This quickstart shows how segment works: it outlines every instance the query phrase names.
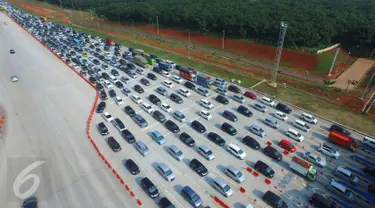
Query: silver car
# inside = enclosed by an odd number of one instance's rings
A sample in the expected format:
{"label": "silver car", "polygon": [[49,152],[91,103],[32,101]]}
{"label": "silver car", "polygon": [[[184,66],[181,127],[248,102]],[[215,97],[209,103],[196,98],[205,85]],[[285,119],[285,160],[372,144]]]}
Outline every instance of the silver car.
{"label": "silver car", "polygon": [[329,146],[326,144],[322,144],[318,147],[318,151],[326,155],[335,159],[338,159],[340,157],[340,153],[334,148],[330,146]]}
{"label": "silver car", "polygon": [[150,153],[150,151],[146,144],[139,140],[139,142],[138,140],[135,144],[135,148],[144,156],[145,156]]}
{"label": "silver car", "polygon": [[213,160],[215,158],[215,154],[206,146],[204,145],[200,145],[198,148],[198,153],[202,155],[202,156],[208,160]]}
{"label": "silver car", "polygon": [[158,171],[162,176],[163,177],[168,181],[173,181],[175,179],[175,175],[174,173],[166,164],[162,163],[158,163],[157,168]]}
{"label": "silver car", "polygon": [[327,166],[325,165],[327,164],[325,159],[320,157],[317,155],[311,152],[306,152],[303,156],[304,159],[323,168],[323,167]]}
{"label": "silver car", "polygon": [[230,178],[238,183],[240,183],[244,181],[244,175],[237,169],[232,166],[227,166],[229,167],[226,167],[224,171],[225,175],[226,175]]}
{"label": "silver car", "polygon": [[169,146],[168,150],[169,154],[177,160],[180,161],[184,158],[184,154],[183,153],[177,146],[173,145],[170,145],[172,146]]}
{"label": "silver car", "polygon": [[252,125],[249,127],[249,131],[263,138],[264,136],[265,138],[266,134],[264,130],[260,127],[256,125]]}
{"label": "silver car", "polygon": [[224,196],[226,197],[230,197],[233,193],[233,192],[230,186],[223,180],[218,177],[214,179],[212,183],[213,187]]}

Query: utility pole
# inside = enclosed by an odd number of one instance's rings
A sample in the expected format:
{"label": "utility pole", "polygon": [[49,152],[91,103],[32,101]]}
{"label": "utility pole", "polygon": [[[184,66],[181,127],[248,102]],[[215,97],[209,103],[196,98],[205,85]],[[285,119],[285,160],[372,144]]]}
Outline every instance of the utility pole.
{"label": "utility pole", "polygon": [[340,50],[340,48],[338,47],[335,54],[333,61],[331,65],[331,67],[327,76],[329,77],[333,74],[331,74],[334,67],[335,62],[337,57]]}
{"label": "utility pole", "polygon": [[73,23],[73,16],[75,12],[75,9],[73,4],[73,0],[71,0],[71,5],[73,9],[72,17],[71,21],[72,19],[71,23]]}
{"label": "utility pole", "polygon": [[275,66],[274,81],[274,87],[276,87],[277,75],[279,68],[282,52],[284,41],[286,33],[286,32],[288,25],[287,23],[282,21],[280,24],[280,29],[278,42],[278,46],[276,52],[275,60],[274,61]]}
{"label": "utility pole", "polygon": [[159,36],[159,25],[158,16],[156,16],[157,29],[157,33]]}
{"label": "utility pole", "polygon": [[191,51],[190,53],[191,47],[191,40],[190,31],[188,31],[188,46],[189,58],[190,61],[191,57]]}
{"label": "utility pole", "polygon": [[132,20],[131,18],[132,22],[133,36],[136,43],[135,31],[134,22],[133,18]]}
{"label": "utility pole", "polygon": [[224,43],[225,35],[225,30],[223,30],[222,33],[222,47],[224,50],[225,44],[224,46],[225,41]]}
{"label": "utility pole", "polygon": [[372,76],[371,77],[371,78],[368,83],[365,90],[360,98],[360,99],[364,99],[364,96],[368,89],[370,85],[371,84],[375,74],[375,71]]}
{"label": "utility pole", "polygon": [[80,15],[80,19],[82,21],[80,21],[82,25],[82,22],[83,18],[81,9],[79,9]]}
{"label": "utility pole", "polygon": [[119,13],[117,13],[118,20],[118,24],[120,27],[120,22]]}
{"label": "utility pole", "polygon": [[63,1],[59,0],[60,4],[61,11],[62,9],[63,11],[62,3],[62,2]]}
{"label": "utility pole", "polygon": [[371,59],[375,51],[375,47],[370,54],[369,59]]}

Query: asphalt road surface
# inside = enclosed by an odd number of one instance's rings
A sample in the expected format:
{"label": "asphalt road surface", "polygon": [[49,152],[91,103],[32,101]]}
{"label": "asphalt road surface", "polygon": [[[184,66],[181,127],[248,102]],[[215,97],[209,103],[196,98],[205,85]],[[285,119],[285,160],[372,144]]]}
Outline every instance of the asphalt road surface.
{"label": "asphalt road surface", "polygon": [[[35,174],[41,179],[34,195],[38,197],[40,207],[63,207],[67,208],[88,207],[135,207],[136,203],[134,201],[97,155],[85,133],[87,119],[95,97],[95,91],[51,53],[7,17],[0,12],[0,103],[6,110],[6,126],[0,139],[0,180],[1,184],[0,195],[1,206],[9,208],[20,207],[21,200],[14,194],[19,192],[23,197],[29,195],[27,191],[33,183],[32,179],[25,182],[19,190],[13,191],[13,187],[16,177],[28,166],[40,160],[40,166],[35,167],[29,174]],[[13,83],[9,80],[12,75],[18,75],[19,82]],[[14,49],[17,54],[10,54],[9,49]],[[3,23],[7,21],[7,26]]]}

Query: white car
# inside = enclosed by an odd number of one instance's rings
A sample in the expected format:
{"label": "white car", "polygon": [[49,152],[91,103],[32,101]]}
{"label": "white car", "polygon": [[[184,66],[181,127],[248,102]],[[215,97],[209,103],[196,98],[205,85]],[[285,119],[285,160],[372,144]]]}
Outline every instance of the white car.
{"label": "white car", "polygon": [[275,117],[283,121],[286,121],[288,118],[286,114],[282,112],[278,111],[277,110],[274,114],[274,118]]}
{"label": "white car", "polygon": [[318,151],[332,158],[337,159],[340,157],[340,153],[334,148],[330,146],[329,146],[326,144],[322,144],[318,147]]}
{"label": "white car", "polygon": [[14,75],[10,77],[11,81],[13,82],[17,82],[18,80],[17,76]]}
{"label": "white car", "polygon": [[167,80],[164,80],[163,83],[163,85],[169,88],[172,88],[174,86],[172,82]]}
{"label": "white car", "polygon": [[213,109],[214,107],[214,105],[210,102],[208,100],[202,99],[200,101],[200,105],[208,109]]}
{"label": "white car", "polygon": [[323,168],[324,167],[326,166],[326,160],[323,158],[322,158],[311,152],[306,152],[303,156],[304,159]]}
{"label": "white car", "polygon": [[164,103],[162,103],[160,107],[162,107],[160,108],[166,112],[168,112],[168,113],[172,111],[172,109],[168,104]]}
{"label": "white car", "polygon": [[134,95],[134,93],[131,97],[131,98],[134,102],[138,104],[142,103],[142,99],[137,95]]}
{"label": "white car", "polygon": [[107,112],[103,112],[102,115],[102,116],[104,119],[105,120],[108,122],[111,122],[113,119],[114,121],[114,119],[111,114]]}
{"label": "white car", "polygon": [[207,120],[211,120],[212,119],[212,115],[210,114],[211,113],[205,110],[201,110],[199,114],[201,117]]}
{"label": "white car", "polygon": [[187,98],[191,96],[191,94],[189,90],[181,88],[181,89],[178,90],[178,93],[185,97],[187,97]]}
{"label": "white car", "polygon": [[173,75],[172,78],[172,80],[176,82],[177,83],[181,84],[183,82],[182,78],[176,75]]}
{"label": "white car", "polygon": [[267,97],[262,97],[261,100],[262,103],[269,106],[274,107],[276,106],[276,103],[271,99]]}
{"label": "white car", "polygon": [[229,144],[227,147],[227,151],[236,157],[242,160],[244,160],[246,156],[246,153],[240,148],[236,145],[232,144]]}
{"label": "white car", "polygon": [[167,78],[171,77],[170,76],[170,73],[166,71],[162,70],[161,73],[161,75]]}
{"label": "white car", "polygon": [[294,140],[301,142],[304,140],[304,136],[300,134],[297,130],[293,129],[288,129],[286,133],[287,136]]}
{"label": "white car", "polygon": [[121,97],[117,96],[116,95],[115,100],[116,104],[120,106],[121,105],[123,104],[123,99]]}
{"label": "white car", "polygon": [[107,80],[104,80],[103,83],[104,87],[108,89],[112,89],[113,87],[111,83]]}
{"label": "white car", "polygon": [[146,103],[142,103],[141,108],[147,112],[147,113],[152,114],[152,113],[154,110],[150,104]]}

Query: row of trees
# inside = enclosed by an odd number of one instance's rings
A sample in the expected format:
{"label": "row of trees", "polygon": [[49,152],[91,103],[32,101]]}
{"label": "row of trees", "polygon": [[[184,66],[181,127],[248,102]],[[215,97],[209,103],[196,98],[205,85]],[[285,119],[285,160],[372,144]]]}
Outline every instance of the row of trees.
{"label": "row of trees", "polygon": [[[288,29],[284,45],[302,47],[320,47],[339,42],[349,47],[356,46],[371,49],[375,47],[375,1],[366,0],[252,0],[134,0],[61,0],[64,7],[72,7],[94,11],[110,20],[130,21],[131,19],[138,23],[144,23],[155,24],[158,15],[160,25],[205,33],[213,33],[220,34],[224,29],[227,36],[266,41],[276,43],[279,33],[280,21],[288,22]],[[50,3],[60,5],[60,0],[47,0]]]}

